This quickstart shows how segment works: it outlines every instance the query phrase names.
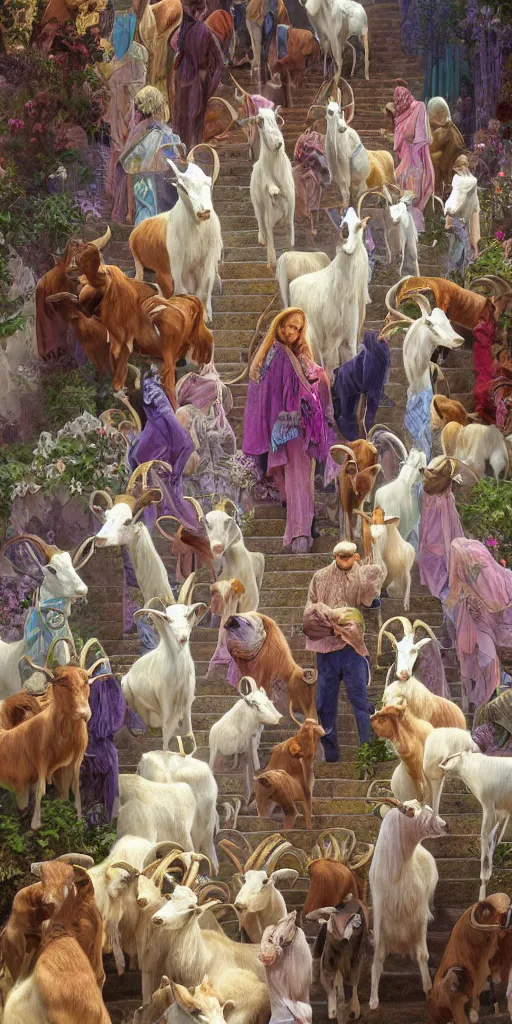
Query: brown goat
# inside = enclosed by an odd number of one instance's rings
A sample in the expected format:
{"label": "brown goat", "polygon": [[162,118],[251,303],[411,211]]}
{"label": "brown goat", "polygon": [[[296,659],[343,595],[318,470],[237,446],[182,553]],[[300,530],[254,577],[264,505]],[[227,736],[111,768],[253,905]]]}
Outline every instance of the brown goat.
{"label": "brown goat", "polygon": [[151,346],[146,343],[144,347],[137,341],[135,347],[142,354],[163,360],[162,384],[174,408],[178,407],[175,392],[175,369],[177,361],[190,352],[191,358],[200,366],[212,361],[213,354],[214,338],[204,321],[204,307],[202,301],[195,295],[179,295],[169,299],[164,299],[158,296],[151,296],[142,303],[143,314],[147,314],[152,324],[156,325],[159,334],[157,346]]}
{"label": "brown goat", "polygon": [[381,468],[378,462],[378,451],[375,446],[364,440],[359,440],[348,444],[337,444],[331,447],[331,455],[340,465],[338,484],[340,507],[340,525],[344,538],[351,541],[353,537],[354,517],[362,508],[364,501],[372,489],[377,475]]}
{"label": "brown goat", "polygon": [[435,395],[431,402],[430,409],[431,425],[434,430],[443,427],[449,422],[456,422],[464,426],[474,421],[475,416],[470,416],[460,402],[445,397],[441,395]]}
{"label": "brown goat", "polygon": [[436,192],[442,196],[443,186],[451,183],[454,163],[460,155],[466,151],[464,140],[455,124],[451,121],[444,125],[438,126],[431,121],[432,135],[432,141],[430,145],[430,154],[436,177]]}
{"label": "brown goat", "polygon": [[318,739],[325,734],[323,728],[314,720],[306,719],[295,736],[275,746],[272,751],[266,770],[254,779],[256,800],[259,816],[265,816],[273,803],[283,808],[284,828],[292,828],[296,817],[296,804],[301,804],[307,828],[311,828],[312,802],[312,794],[314,782],[314,761]]}
{"label": "brown goat", "polygon": [[344,900],[350,893],[362,900],[364,899],[364,885],[362,881],[349,867],[342,863],[321,858],[310,862],[307,869],[310,877],[310,883],[303,911],[304,916],[317,909],[329,906],[336,906]]}
{"label": "brown goat", "polygon": [[406,705],[387,705],[370,717],[370,721],[376,737],[389,739],[397,751],[403,764],[415,787],[418,801],[422,803],[429,800],[428,784],[423,771],[423,761],[424,747],[427,737],[433,730],[433,726],[428,722],[413,715]]}
{"label": "brown goat", "polygon": [[403,282],[398,293],[398,302],[402,302],[408,293],[428,289],[434,294],[435,306],[443,311],[451,322],[469,329],[474,329],[480,321],[493,318],[495,314],[497,295],[490,298],[467,289],[463,288],[451,281],[443,278],[427,277],[409,277]]}
{"label": "brown goat", "polygon": [[276,60],[271,67],[271,73],[288,74],[294,85],[298,87],[302,85],[306,68],[320,60],[320,47],[313,33],[306,29],[290,27],[287,36],[287,53],[285,57]]}
{"label": "brown goat", "polygon": [[494,984],[501,982],[506,986],[507,1009],[510,1016],[512,1017],[512,932],[509,927],[504,931],[500,931],[498,937],[498,942],[496,951],[489,964],[491,977]]}
{"label": "brown goat", "polygon": [[45,862],[40,871],[41,881],[20,889],[14,897],[11,912],[6,925],[1,934],[0,947],[2,957],[14,982],[18,979],[27,952],[38,947],[41,936],[41,925],[58,910],[64,901],[73,882],[73,867],[68,863],[54,860]]}
{"label": "brown goat", "polygon": [[61,292],[50,296],[46,300],[46,308],[56,310],[61,318],[73,329],[81,346],[90,362],[94,365],[99,374],[104,375],[110,371],[110,348],[108,342],[108,333],[106,328],[96,316],[87,316],[81,308],[78,297],[68,292]]}
{"label": "brown goat", "polygon": [[66,342],[68,330],[68,325],[61,315],[59,310],[52,310],[46,303],[47,298],[56,293],[63,292],[71,292],[74,283],[68,273],[76,248],[81,244],[77,239],[70,239],[62,256],[56,263],[54,267],[41,277],[37,283],[35,293],[36,323],[36,335],[38,352],[41,357],[45,357],[52,352],[67,348]]}
{"label": "brown goat", "polygon": [[501,928],[505,927],[511,899],[505,893],[495,893],[466,910],[453,927],[443,958],[434,979],[432,990],[427,997],[427,1008],[433,1020],[440,1024],[447,1024],[452,1021],[456,1024],[468,1024],[465,1008],[469,1002],[470,1020],[478,1019],[480,995],[486,984],[490,971],[490,964],[496,953]]}
{"label": "brown goat", "polygon": [[2,700],[0,707],[0,730],[8,730],[14,728],[24,721],[40,713],[43,709],[43,703],[35,696],[23,690],[17,692]]}

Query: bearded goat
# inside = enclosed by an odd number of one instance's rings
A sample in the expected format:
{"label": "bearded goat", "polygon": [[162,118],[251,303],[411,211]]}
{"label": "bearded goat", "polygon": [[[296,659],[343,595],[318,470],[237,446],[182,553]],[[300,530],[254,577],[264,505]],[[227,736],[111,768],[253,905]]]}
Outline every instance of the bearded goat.
{"label": "bearded goat", "polygon": [[[432,310],[428,301],[421,292],[407,293],[409,299],[414,300],[420,308],[421,316],[415,320],[402,313],[399,308],[393,305],[398,292],[402,287],[405,281],[400,281],[389,290],[386,296],[386,307],[394,318],[382,328],[381,334],[385,336],[396,329],[397,321],[407,324],[408,328],[403,343],[403,360],[410,393],[415,395],[431,386],[430,365],[433,353],[438,346],[452,350],[464,344],[464,338],[454,331],[445,313],[437,307]],[[404,299],[401,291],[399,302]]]}
{"label": "bearded goat", "polygon": [[294,233],[295,189],[291,163],[285,149],[285,142],[276,119],[277,110],[261,107],[254,119],[258,128],[260,143],[260,155],[253,167],[250,184],[250,195],[258,225],[258,243],[267,247],[267,265],[274,271],[276,266],[276,258],[274,238],[274,230],[277,224],[284,222],[289,232],[290,246],[293,250],[295,238]]}
{"label": "bearded goat", "polygon": [[375,506],[383,509],[386,517],[399,517],[398,530],[405,541],[418,528],[420,517],[420,507],[418,486],[421,479],[421,472],[426,466],[427,462],[425,454],[414,447],[410,452],[396,479],[378,488],[374,497]]}

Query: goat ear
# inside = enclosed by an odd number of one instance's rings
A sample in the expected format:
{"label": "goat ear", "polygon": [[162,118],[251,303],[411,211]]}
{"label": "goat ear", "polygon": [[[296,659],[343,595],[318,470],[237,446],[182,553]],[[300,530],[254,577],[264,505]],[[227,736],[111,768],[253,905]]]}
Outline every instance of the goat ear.
{"label": "goat ear", "polygon": [[222,1009],[223,1013],[230,1009],[234,1009],[236,1005],[235,1001],[231,999],[229,999],[222,1005]]}
{"label": "goat ear", "polygon": [[419,640],[415,643],[415,647],[419,650],[420,649],[426,644],[432,642],[432,638],[431,637],[427,637]]}
{"label": "goat ear", "polygon": [[279,882],[282,883],[286,883],[293,885],[297,880],[300,874],[294,869],[283,868],[273,871],[269,877],[269,879],[274,885]]}
{"label": "goat ear", "polygon": [[124,868],[110,867],[106,873],[106,888],[109,895],[114,898],[118,897],[123,890],[127,887],[130,881],[130,874]]}
{"label": "goat ear", "polygon": [[318,674],[317,670],[312,668],[307,668],[303,670],[303,677],[305,682],[309,685],[313,685],[317,682]]}
{"label": "goat ear", "polygon": [[400,524],[400,517],[390,517],[384,519],[384,525]]}
{"label": "goat ear", "polygon": [[193,998],[185,987],[172,981],[170,983],[171,990],[175,1000],[180,1006],[188,1012],[191,1012],[197,1008]]}
{"label": "goat ear", "polygon": [[88,871],[84,868],[78,865],[73,865],[73,869],[74,881],[75,886],[80,889],[86,887],[90,882],[90,877]]}
{"label": "goat ear", "polygon": [[209,607],[203,602],[198,602],[190,606],[187,611],[187,618],[197,622],[198,618],[206,613]]}
{"label": "goat ear", "polygon": [[332,913],[335,913],[336,908],[332,907],[325,907],[312,911],[306,915],[306,920],[313,921],[317,921],[321,923],[327,923]]}
{"label": "goat ear", "polygon": [[238,579],[234,578],[231,581],[231,588],[236,595],[240,596],[244,594],[246,589],[242,583]]}

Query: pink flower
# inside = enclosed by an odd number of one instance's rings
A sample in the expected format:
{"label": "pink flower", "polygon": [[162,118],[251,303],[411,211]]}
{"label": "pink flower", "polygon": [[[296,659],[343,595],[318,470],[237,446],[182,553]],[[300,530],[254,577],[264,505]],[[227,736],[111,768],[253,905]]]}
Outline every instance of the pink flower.
{"label": "pink flower", "polygon": [[506,568],[507,565],[506,560],[502,559],[500,561],[501,566]]}
{"label": "pink flower", "polygon": [[33,136],[30,140],[30,143],[33,144],[37,142],[37,139],[34,137]]}
{"label": "pink flower", "polygon": [[504,171],[500,171],[497,176],[500,177],[505,177],[505,173]]}
{"label": "pink flower", "polygon": [[505,236],[503,231],[497,231],[495,234],[496,239],[501,242],[502,241],[504,240]]}
{"label": "pink flower", "polygon": [[485,545],[490,548],[498,547],[498,543],[497,540],[493,537],[489,536],[485,541]]}
{"label": "pink flower", "polygon": [[43,131],[43,127],[41,123],[37,122],[33,127],[33,131],[38,133],[42,133]]}

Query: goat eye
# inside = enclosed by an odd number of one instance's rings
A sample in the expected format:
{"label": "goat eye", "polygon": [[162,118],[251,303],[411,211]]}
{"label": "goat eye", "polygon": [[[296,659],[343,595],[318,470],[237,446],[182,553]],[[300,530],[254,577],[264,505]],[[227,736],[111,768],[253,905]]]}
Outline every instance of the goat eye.
{"label": "goat eye", "polygon": [[122,524],[125,526],[129,526],[131,524],[132,520],[130,517],[129,519],[125,520],[126,521]]}
{"label": "goat eye", "polygon": [[57,576],[57,571],[53,566],[49,565],[46,567],[48,572],[54,576]]}

